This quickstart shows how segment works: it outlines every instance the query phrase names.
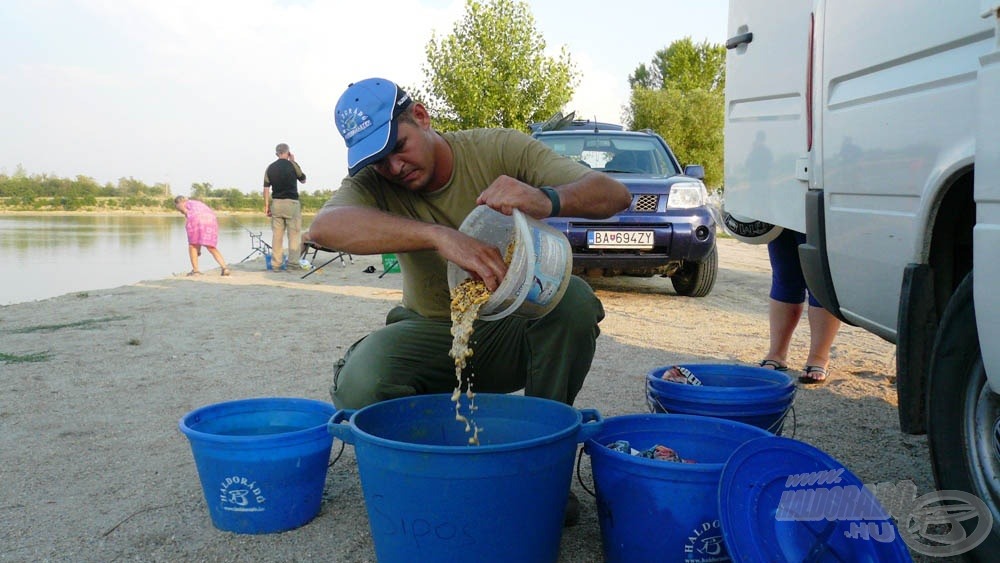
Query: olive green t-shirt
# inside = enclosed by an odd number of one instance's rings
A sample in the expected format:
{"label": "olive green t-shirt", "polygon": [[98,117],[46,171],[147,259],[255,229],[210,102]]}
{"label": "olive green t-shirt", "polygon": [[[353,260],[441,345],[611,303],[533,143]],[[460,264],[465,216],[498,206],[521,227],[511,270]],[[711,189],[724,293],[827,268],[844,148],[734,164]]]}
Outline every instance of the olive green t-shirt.
{"label": "olive green t-shirt", "polygon": [[[340,187],[324,206],[366,206],[426,222],[445,225],[457,229],[468,214],[475,208],[477,198],[498,176],[507,175],[536,187],[561,185],[578,180],[590,169],[554,152],[542,143],[519,131],[508,129],[478,129],[440,134],[454,151],[454,168],[451,179],[440,189],[432,193],[417,193],[392,185],[368,166],[353,177],[345,178]],[[447,279],[447,262],[434,250],[398,254],[403,280],[403,305],[426,317],[450,319],[450,297]]]}

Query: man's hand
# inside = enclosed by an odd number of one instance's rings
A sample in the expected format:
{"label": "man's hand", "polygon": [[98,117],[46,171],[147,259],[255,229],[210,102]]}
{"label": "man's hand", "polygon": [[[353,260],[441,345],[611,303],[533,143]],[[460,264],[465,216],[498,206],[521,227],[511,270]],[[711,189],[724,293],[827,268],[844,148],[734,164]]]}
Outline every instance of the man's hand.
{"label": "man's hand", "polygon": [[477,204],[486,205],[499,212],[509,216],[515,208],[537,220],[551,216],[552,203],[544,192],[535,187],[508,176],[503,175],[493,181],[489,187],[480,194],[477,200]]}
{"label": "man's hand", "polygon": [[447,260],[454,263],[469,273],[473,279],[482,280],[490,291],[495,291],[506,274],[507,266],[499,249],[492,245],[479,240],[453,229],[443,227],[436,235],[438,253]]}

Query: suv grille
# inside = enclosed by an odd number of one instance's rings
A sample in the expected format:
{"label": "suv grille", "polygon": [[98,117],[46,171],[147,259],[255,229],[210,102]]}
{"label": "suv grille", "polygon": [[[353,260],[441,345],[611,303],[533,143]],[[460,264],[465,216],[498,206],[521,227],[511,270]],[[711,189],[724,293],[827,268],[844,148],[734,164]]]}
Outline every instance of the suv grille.
{"label": "suv grille", "polygon": [[655,194],[640,194],[636,199],[633,208],[634,212],[657,212],[657,205],[659,196]]}

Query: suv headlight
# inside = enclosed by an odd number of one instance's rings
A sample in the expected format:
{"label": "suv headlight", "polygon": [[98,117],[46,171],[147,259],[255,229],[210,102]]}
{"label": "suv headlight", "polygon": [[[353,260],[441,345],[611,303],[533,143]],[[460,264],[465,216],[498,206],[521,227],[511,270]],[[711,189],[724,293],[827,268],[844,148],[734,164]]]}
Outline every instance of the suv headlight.
{"label": "suv headlight", "polygon": [[707,204],[707,190],[702,182],[680,182],[671,186],[667,206],[668,209],[685,209],[703,206]]}

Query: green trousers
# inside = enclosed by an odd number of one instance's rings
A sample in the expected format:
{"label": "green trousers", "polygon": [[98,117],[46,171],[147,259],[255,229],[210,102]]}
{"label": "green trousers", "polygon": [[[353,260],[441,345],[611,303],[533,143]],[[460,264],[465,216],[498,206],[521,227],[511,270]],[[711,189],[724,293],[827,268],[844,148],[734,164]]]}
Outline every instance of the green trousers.
{"label": "green trousers", "polygon": [[[525,395],[546,398],[572,405],[591,366],[599,333],[598,323],[604,318],[603,306],[586,282],[573,276],[561,301],[551,312],[539,319],[527,319],[511,316],[492,322],[476,321],[471,342],[473,354],[468,360],[462,380],[470,378],[474,392],[508,393],[524,389]],[[385,327],[372,333],[353,344],[334,367],[334,382],[330,390],[334,405],[341,409],[358,409],[383,400],[419,394],[450,393],[457,385],[454,361],[448,354],[452,344],[451,323],[447,320],[428,319],[400,305],[388,313]]]}

